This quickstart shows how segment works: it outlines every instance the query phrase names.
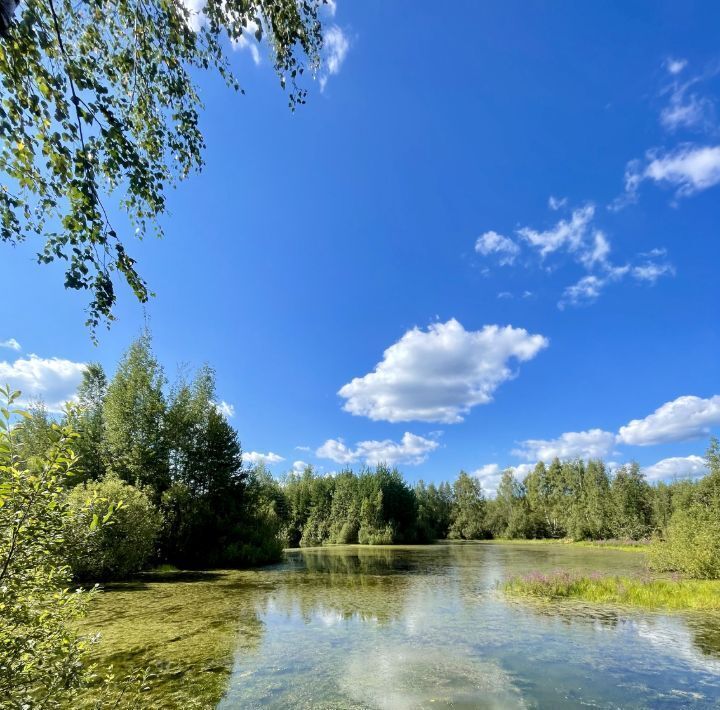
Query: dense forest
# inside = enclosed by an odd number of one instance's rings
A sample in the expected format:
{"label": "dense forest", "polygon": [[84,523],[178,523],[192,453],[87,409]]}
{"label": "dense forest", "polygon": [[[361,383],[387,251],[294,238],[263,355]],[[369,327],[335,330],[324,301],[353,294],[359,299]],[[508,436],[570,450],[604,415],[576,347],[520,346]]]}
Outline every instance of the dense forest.
{"label": "dense forest", "polygon": [[[477,478],[462,471],[452,483],[410,485],[398,470],[380,463],[373,468],[322,475],[310,468],[275,479],[261,465],[244,467],[239,437],[217,405],[213,370],[207,366],[169,386],[162,368],[152,352],[150,335],[145,333],[132,344],[109,381],[100,365],[90,365],[62,423],[76,433],[77,470],[67,497],[70,510],[75,512],[66,525],[66,554],[76,580],[120,579],[151,565],[168,563],[181,567],[249,566],[276,561],[285,547],[356,543],[365,544],[428,543],[438,539],[547,538],[642,540],[670,535],[676,540],[694,529],[690,520],[705,521],[700,529],[711,531],[720,492],[720,452],[714,440],[707,455],[710,475],[698,482],[686,480],[650,485],[636,463],[610,472],[600,460],[541,462],[521,481],[509,469],[504,472],[495,497],[487,499]],[[40,402],[17,427],[16,438],[25,458],[44,455],[59,431]],[[669,543],[659,564],[688,571],[686,555],[671,562]],[[703,569],[716,569],[717,562],[706,562]]]}

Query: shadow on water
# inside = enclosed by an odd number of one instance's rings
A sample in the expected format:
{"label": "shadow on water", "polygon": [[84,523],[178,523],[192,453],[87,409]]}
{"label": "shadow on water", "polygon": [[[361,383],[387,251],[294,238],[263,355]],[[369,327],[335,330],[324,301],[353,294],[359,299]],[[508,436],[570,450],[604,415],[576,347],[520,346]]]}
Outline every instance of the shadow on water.
{"label": "shadow on water", "polygon": [[210,571],[191,571],[180,570],[164,572],[148,572],[139,574],[126,582],[106,582],[101,585],[103,592],[110,593],[117,591],[126,592],[147,590],[152,585],[168,583],[212,582],[221,579],[226,573]]}

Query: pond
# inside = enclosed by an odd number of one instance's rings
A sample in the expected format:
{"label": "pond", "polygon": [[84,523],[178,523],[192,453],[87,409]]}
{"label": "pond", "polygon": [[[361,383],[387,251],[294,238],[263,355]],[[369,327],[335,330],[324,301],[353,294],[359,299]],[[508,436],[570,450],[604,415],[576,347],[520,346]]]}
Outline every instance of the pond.
{"label": "pond", "polygon": [[644,569],[644,554],[561,545],[447,543],[428,546],[376,547],[347,546],[287,551],[284,562],[262,570],[175,574],[111,586],[99,596],[84,627],[102,633],[95,656],[102,667],[112,663],[116,677],[150,665],[156,675],[143,699],[143,707],[294,708],[556,708],[585,706],[605,708],[706,708],[720,706],[720,616],[711,614],[667,614],[594,606],[576,602],[546,603],[508,600],[497,587],[502,579],[534,570],[635,574]]}

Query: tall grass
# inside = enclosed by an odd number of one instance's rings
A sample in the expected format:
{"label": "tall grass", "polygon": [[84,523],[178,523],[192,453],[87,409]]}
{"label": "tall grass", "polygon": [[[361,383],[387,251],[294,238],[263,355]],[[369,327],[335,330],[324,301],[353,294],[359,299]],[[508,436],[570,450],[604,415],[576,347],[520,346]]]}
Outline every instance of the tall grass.
{"label": "tall grass", "polygon": [[648,540],[608,539],[600,540],[582,540],[578,541],[568,538],[508,539],[497,538],[492,540],[480,541],[484,544],[544,545],[556,545],[560,544],[591,548],[598,548],[634,552],[648,552],[651,546],[652,542]]}
{"label": "tall grass", "polygon": [[563,571],[546,574],[535,572],[511,579],[504,583],[503,590],[510,595],[556,600],[565,599],[576,599],[594,603],[604,603],[633,606],[651,609],[684,610],[720,610],[720,581],[673,578],[663,579],[610,576],[605,576],[598,574],[578,575]]}

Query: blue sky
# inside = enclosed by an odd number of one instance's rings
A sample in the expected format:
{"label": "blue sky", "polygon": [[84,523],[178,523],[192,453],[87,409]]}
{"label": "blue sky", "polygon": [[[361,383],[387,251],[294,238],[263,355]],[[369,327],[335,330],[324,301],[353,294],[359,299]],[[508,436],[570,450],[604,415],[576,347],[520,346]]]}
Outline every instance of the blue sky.
{"label": "blue sky", "polygon": [[117,321],[94,347],[84,326],[84,296],[62,291],[60,268],[35,266],[30,246],[4,252],[6,296],[0,303],[1,340],[14,339],[21,349],[0,349],[0,375],[53,403],[69,395],[84,362],[99,360],[110,370],[147,318],[157,353],[172,380],[179,366],[210,363],[217,369],[219,394],[235,410],[231,418],[247,453],[264,454],[275,474],[307,461],[329,471],[382,458],[397,462],[410,480],[452,479],[460,469],[477,472],[490,492],[504,466],[527,466],[540,457],[600,455],[613,462],[638,460],[653,478],[698,474],[710,433],[720,433],[720,280],[720,200],[720,7],[715,3],[458,2],[446,16],[434,2],[340,1],[326,13],[327,61],[304,107],[290,115],[263,47],[238,47],[231,56],[247,95],[231,95],[215,77],[201,76],[207,168],[171,193],[164,240],[129,245],[156,296],[145,310],[122,288]]}

